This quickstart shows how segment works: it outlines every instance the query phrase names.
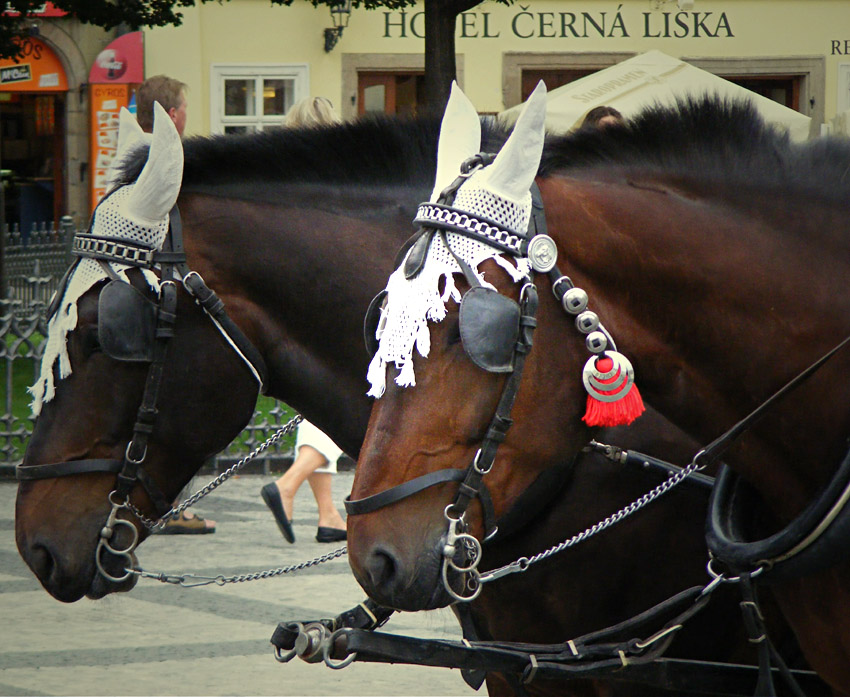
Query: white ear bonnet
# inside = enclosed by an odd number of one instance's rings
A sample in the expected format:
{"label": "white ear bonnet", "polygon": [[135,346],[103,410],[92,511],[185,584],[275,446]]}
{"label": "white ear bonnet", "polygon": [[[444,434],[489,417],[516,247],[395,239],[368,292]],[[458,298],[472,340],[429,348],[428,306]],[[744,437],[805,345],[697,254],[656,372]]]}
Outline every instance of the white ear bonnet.
{"label": "white ear bonnet", "polygon": [[[154,104],[154,129],[147,163],[136,182],[118,189],[104,198],[95,210],[90,233],[96,236],[122,240],[156,249],[161,248],[169,228],[169,213],[179,194],[183,168],[183,150],[181,140],[171,119],[159,104]],[[77,301],[91,286],[110,277],[99,262],[93,259],[84,258],[79,260],[67,284],[59,307],[48,323],[48,332],[39,378],[29,390],[33,397],[32,410],[34,417],[40,413],[43,402],[50,401],[55,395],[54,366],[58,359],[59,380],[71,374],[66,337],[77,325]],[[132,134],[118,137],[125,148],[131,148],[144,140],[125,118],[119,123],[121,128],[130,128]],[[120,277],[128,281],[126,273],[130,266],[112,262],[106,262]],[[151,287],[158,292],[160,283],[152,271],[142,270]],[[119,150],[116,159],[127,154]]]}
{"label": "white ear bonnet", "polygon": [[[446,304],[450,298],[459,303],[461,296],[454,283],[453,274],[462,272],[460,266],[438,235],[434,235],[422,270],[412,279],[405,278],[403,263],[390,277],[386,288],[388,295],[379,328],[379,347],[369,367],[367,378],[371,386],[368,395],[378,398],[384,393],[387,364],[393,363],[399,372],[395,379],[397,384],[403,387],[415,385],[413,349],[425,358],[431,349],[428,321],[440,322],[446,315]],[[531,187],[538,169],[544,141],[545,87],[541,81],[529,98],[513,132],[492,165],[475,172],[459,187],[452,207],[488,219],[517,232],[526,233],[531,215]],[[436,202],[442,191],[459,176],[461,163],[479,152],[481,136],[480,119],[474,107],[455,82],[442,121],[437,158],[437,174],[430,202]],[[486,259],[492,259],[517,282],[529,275],[531,267],[527,258],[509,259],[494,246],[449,230],[445,235],[453,253],[469,264],[481,284],[493,288],[477,268]],[[439,293],[441,278],[445,283],[445,292]]]}

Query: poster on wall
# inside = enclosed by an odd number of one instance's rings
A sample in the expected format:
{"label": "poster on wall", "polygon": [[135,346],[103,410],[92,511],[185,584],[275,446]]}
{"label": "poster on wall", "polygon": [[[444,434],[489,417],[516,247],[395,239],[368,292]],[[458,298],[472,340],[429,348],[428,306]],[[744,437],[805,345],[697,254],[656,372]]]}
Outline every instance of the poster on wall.
{"label": "poster on wall", "polygon": [[92,210],[105,194],[107,173],[116,153],[118,134],[119,114],[121,107],[129,108],[135,102],[135,90],[144,79],[144,56],[142,32],[131,32],[117,38],[98,54],[91,68],[89,78],[91,100],[90,145],[91,195],[90,203]]}
{"label": "poster on wall", "polygon": [[106,181],[107,173],[116,153],[118,136],[119,114],[121,107],[126,107],[129,102],[129,86],[125,84],[108,85],[91,84],[91,120],[90,133],[91,151],[90,155],[91,181],[91,204],[92,210],[106,192]]}

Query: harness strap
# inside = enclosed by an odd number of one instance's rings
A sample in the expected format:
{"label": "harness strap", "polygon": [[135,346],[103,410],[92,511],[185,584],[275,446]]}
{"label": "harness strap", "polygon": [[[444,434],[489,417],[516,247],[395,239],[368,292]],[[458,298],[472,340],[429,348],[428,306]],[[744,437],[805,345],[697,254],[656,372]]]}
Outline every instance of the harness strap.
{"label": "harness strap", "polygon": [[175,312],[177,299],[174,282],[161,284],[160,293],[160,309],[158,313],[152,361],[148,370],[143,394],[131,440],[126,449],[123,466],[117,477],[116,494],[121,498],[128,498],[130,493],[142,470],[141,466],[147,454],[147,444],[152,431],[152,427],[156,414],[156,405],[161,384],[168,342],[173,334],[173,325],[176,318]]}
{"label": "harness strap", "polygon": [[[16,480],[21,481],[31,481],[80,474],[98,472],[117,474],[121,472],[125,461],[114,459],[87,459],[48,464],[34,465],[17,464],[16,469]],[[136,475],[152,502],[160,516],[172,509],[170,503],[156,483],[143,468],[139,468]]]}
{"label": "harness strap", "polygon": [[[467,470],[451,468],[438,470],[405,482],[401,484],[373,495],[354,500],[349,496],[343,500],[347,515],[359,515],[369,513],[409,497],[433,486],[448,482],[463,482],[467,474]],[[495,518],[492,500],[486,487],[482,487],[473,494],[478,496],[484,510],[484,522],[487,530],[495,529]]]}
{"label": "harness strap", "polygon": [[[478,642],[480,638],[476,628],[469,603],[458,603],[453,608],[460,624],[464,641],[470,646],[474,642]],[[486,672],[482,670],[465,669],[460,671],[463,679],[473,690],[478,690],[481,686],[486,678]]]}
{"label": "harness strap", "polygon": [[[453,512],[461,515],[467,508],[472,498],[468,492],[477,490],[482,487],[482,479],[492,468],[498,448],[512,423],[510,416],[514,402],[518,393],[526,357],[532,346],[532,339],[538,302],[537,292],[533,284],[528,284],[525,288],[525,292],[521,306],[520,331],[515,350],[514,369],[508,377],[491,423],[473,462],[467,469],[464,481],[466,487],[462,487],[452,505]],[[496,529],[487,528],[487,537],[494,534]]]}
{"label": "harness strap", "polygon": [[214,291],[208,287],[201,276],[196,272],[188,272],[183,278],[183,283],[186,288],[215,322],[219,324],[226,336],[230,338],[235,348],[252,368],[260,384],[261,393],[265,394],[268,386],[268,372],[265,362],[260,353],[239,327],[233,321],[226,312],[224,303]]}
{"label": "harness strap", "polygon": [[[607,459],[613,462],[644,471],[651,471],[663,475],[672,476],[681,471],[681,467],[637,451],[629,450],[591,440],[584,450],[601,454]],[[693,472],[682,483],[686,485],[693,485],[706,491],[711,491],[715,483],[715,478],[698,472]]]}
{"label": "harness strap", "polygon": [[775,403],[782,399],[785,395],[794,390],[814,373],[825,363],[850,342],[850,335],[780,389],[735,425],[707,446],[698,458],[707,466],[716,462],[723,453],[747,430],[757,423]]}

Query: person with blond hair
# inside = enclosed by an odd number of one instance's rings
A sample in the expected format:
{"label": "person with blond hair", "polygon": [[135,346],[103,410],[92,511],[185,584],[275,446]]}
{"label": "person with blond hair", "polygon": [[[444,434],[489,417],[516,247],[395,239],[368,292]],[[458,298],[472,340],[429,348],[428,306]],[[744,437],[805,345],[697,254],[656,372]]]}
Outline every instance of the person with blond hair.
{"label": "person with blond hair", "polygon": [[[304,480],[309,483],[318,506],[318,527],[316,537],[317,542],[333,542],[346,540],[346,524],[332,499],[332,476],[336,471],[338,459],[343,453],[333,440],[310,422],[302,421],[297,431],[294,461],[284,474],[275,481],[262,487],[260,495],[271,511],[284,538],[291,544],[296,540],[292,528],[294,497]],[[284,122],[285,128],[312,127],[336,124],[342,121],[327,98],[321,97],[309,97],[295,103],[287,113]]]}
{"label": "person with blond hair", "polygon": [[334,109],[332,102],[327,98],[319,96],[301,99],[290,108],[285,117],[283,126],[288,128],[318,126],[340,123],[343,121]]}

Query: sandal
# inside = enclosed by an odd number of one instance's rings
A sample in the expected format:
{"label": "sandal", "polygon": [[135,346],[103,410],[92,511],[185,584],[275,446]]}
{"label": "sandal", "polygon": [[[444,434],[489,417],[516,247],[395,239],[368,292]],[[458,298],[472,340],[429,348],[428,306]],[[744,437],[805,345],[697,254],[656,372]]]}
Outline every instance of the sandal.
{"label": "sandal", "polygon": [[186,517],[185,512],[181,512],[177,518],[170,519],[162,529],[157,533],[166,535],[175,534],[206,534],[215,533],[216,529],[215,526],[207,526],[206,521],[203,517],[196,515],[190,518]]}

